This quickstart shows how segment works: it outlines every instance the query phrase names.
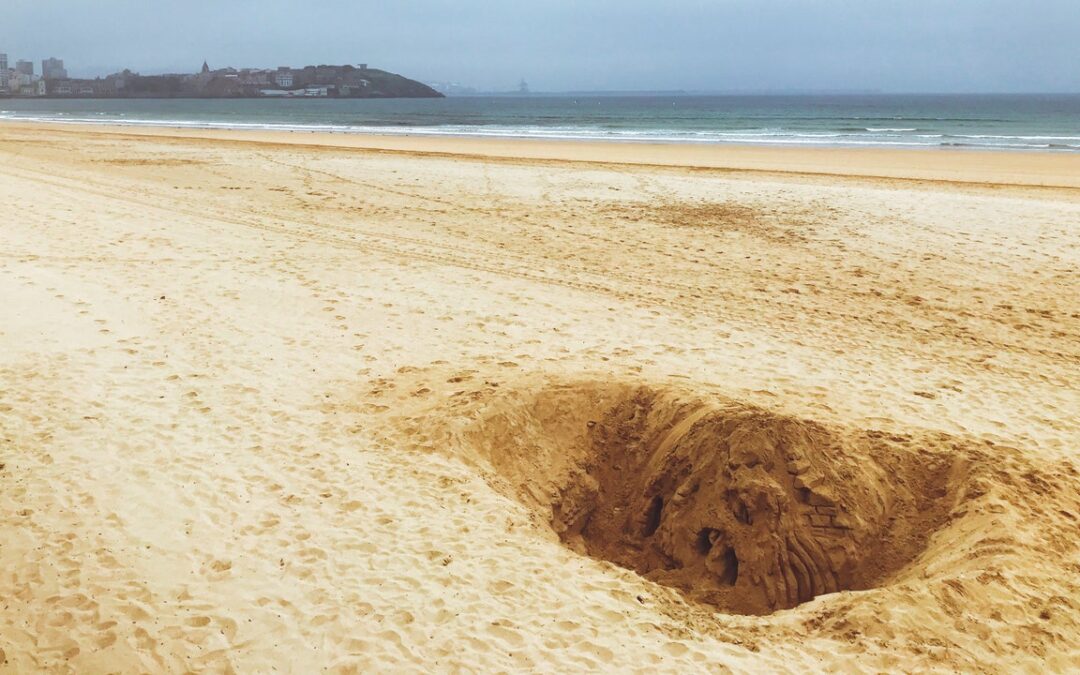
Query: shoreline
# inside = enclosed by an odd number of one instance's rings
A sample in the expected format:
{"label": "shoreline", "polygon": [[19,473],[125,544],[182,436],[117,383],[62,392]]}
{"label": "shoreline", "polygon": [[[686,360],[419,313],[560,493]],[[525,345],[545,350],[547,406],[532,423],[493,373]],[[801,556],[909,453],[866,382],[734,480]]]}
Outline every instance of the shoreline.
{"label": "shoreline", "polygon": [[265,123],[243,122],[164,120],[69,118],[0,117],[0,122],[73,126],[191,130],[196,131],[247,131],[277,133],[321,133],[341,135],[435,138],[458,138],[486,140],[519,140],[569,142],[592,142],[608,144],[697,146],[708,147],[771,147],[795,149],[863,149],[998,152],[1009,153],[1066,154],[1080,151],[1080,146],[1054,144],[1038,145],[984,145],[960,142],[938,143],[857,141],[851,142],[776,140],[725,140],[714,138],[679,138],[675,137],[618,135],[584,136],[532,133],[487,133],[458,130],[443,131],[440,126],[370,126],[358,125]]}
{"label": "shoreline", "polygon": [[553,139],[497,138],[255,130],[198,129],[175,127],[136,127],[120,125],[3,120],[4,128],[15,131],[45,131],[133,138],[169,138],[428,155],[443,155],[492,160],[543,161],[648,166],[710,170],[955,183],[991,186],[1017,186],[1080,190],[1080,153],[1031,152],[948,148],[905,149],[872,147],[790,147],[729,144],[708,146],[676,143],[588,141]]}

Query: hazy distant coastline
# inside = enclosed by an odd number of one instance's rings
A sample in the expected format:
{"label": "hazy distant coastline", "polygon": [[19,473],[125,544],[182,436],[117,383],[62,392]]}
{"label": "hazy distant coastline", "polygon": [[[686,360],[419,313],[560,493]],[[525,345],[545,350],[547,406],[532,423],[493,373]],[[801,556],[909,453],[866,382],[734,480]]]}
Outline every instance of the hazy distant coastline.
{"label": "hazy distant coastline", "polygon": [[103,78],[87,79],[69,78],[61,60],[52,60],[60,64],[56,75],[50,75],[46,68],[48,61],[43,62],[42,78],[36,78],[32,72],[19,74],[15,85],[0,87],[0,97],[12,99],[165,99],[185,98],[208,99],[271,98],[442,98],[442,94],[425,84],[385,70],[369,68],[367,64],[351,65],[311,65],[300,68],[284,66],[273,69],[246,68],[240,69],[229,67],[214,69],[204,62],[200,72],[188,74],[143,75],[126,69]]}

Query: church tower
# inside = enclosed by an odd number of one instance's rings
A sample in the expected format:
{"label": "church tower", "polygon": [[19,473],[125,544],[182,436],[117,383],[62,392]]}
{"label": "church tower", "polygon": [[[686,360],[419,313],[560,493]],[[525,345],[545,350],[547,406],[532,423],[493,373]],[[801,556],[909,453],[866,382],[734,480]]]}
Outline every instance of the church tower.
{"label": "church tower", "polygon": [[202,67],[201,74],[205,75],[210,73],[210,69],[207,62],[204,60]]}

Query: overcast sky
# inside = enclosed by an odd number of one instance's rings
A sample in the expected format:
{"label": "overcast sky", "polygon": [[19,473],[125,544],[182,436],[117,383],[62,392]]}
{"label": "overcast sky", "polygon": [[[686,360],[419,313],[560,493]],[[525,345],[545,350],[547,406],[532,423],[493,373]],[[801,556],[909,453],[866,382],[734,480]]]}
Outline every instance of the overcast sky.
{"label": "overcast sky", "polygon": [[453,81],[483,89],[511,89],[524,77],[534,90],[655,89],[720,90],[841,90],[1003,92],[1080,91],[1080,0],[598,0],[526,2],[481,2],[473,0],[219,0],[4,0],[0,16],[0,52],[38,62],[49,55],[63,58],[73,76],[93,76],[127,67],[143,72],[195,72],[205,57],[212,66],[262,67],[322,63],[366,63],[425,81]]}

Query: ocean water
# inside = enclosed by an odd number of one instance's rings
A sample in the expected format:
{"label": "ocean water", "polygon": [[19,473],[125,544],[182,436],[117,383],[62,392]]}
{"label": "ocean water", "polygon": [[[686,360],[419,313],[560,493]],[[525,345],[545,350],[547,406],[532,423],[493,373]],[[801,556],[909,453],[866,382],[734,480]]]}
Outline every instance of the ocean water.
{"label": "ocean water", "polygon": [[204,100],[187,99],[119,100],[0,99],[0,119],[210,128],[230,128],[363,133],[576,139],[633,142],[770,144],[808,146],[956,147],[1069,152],[1080,151],[1080,95],[947,95],[725,96],[656,95],[626,96],[536,95],[384,100],[282,99]]}

